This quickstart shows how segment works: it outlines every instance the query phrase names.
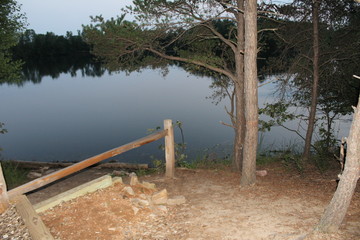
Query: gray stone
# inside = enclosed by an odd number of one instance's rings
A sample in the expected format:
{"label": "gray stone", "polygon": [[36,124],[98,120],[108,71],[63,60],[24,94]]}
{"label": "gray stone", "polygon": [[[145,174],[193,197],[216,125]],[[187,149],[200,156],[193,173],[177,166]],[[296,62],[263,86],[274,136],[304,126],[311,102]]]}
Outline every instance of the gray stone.
{"label": "gray stone", "polygon": [[113,170],[112,175],[115,176],[121,176],[119,177],[124,176],[128,175],[128,173],[124,171],[120,170],[121,171],[115,170]]}
{"label": "gray stone", "polygon": [[30,171],[27,175],[27,177],[32,179],[41,177],[43,175],[41,173],[33,171]]}
{"label": "gray stone", "polygon": [[129,186],[126,187],[125,188],[124,186],[123,191],[129,194],[130,195],[134,196],[135,194],[134,190]]}
{"label": "gray stone", "polygon": [[166,213],[168,212],[168,208],[167,207],[163,205],[159,205],[158,207],[157,205],[157,210],[160,210],[161,212]]}
{"label": "gray stone", "polygon": [[133,186],[139,184],[139,181],[137,175],[133,172],[129,175],[130,177],[130,185]]}
{"label": "gray stone", "polygon": [[135,216],[138,212],[139,210],[140,209],[134,206],[132,208],[134,212]]}
{"label": "gray stone", "polygon": [[173,198],[167,200],[167,204],[170,205],[178,205],[186,203],[186,199],[185,197],[181,195],[182,196],[176,196]]}
{"label": "gray stone", "polygon": [[160,191],[153,194],[151,198],[153,204],[159,205],[164,204],[166,204],[168,199],[168,194],[166,189],[164,189]]}
{"label": "gray stone", "polygon": [[149,189],[156,190],[156,185],[153,183],[151,183],[144,181],[142,182],[142,186],[144,186],[144,187]]}
{"label": "gray stone", "polygon": [[123,182],[122,177],[113,177],[112,180],[113,184],[117,183],[121,183],[122,185]]}
{"label": "gray stone", "polygon": [[146,207],[150,205],[150,202],[146,200],[135,198],[134,198],[130,200],[132,204],[133,204],[140,207]]}

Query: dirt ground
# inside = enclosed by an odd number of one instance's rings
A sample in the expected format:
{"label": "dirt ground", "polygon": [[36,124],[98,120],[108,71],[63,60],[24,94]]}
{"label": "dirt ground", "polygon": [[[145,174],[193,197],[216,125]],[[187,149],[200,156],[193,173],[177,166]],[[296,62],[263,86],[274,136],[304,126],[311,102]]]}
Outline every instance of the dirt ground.
{"label": "dirt ground", "polygon": [[[278,164],[262,168],[268,170],[268,175],[264,177],[258,177],[256,186],[243,188],[239,186],[240,176],[228,170],[196,170],[176,169],[176,179],[165,180],[162,175],[154,175],[139,177],[140,181],[148,181],[156,184],[158,190],[167,189],[169,197],[181,195],[186,197],[186,203],[175,206],[152,207],[134,208],[130,200],[134,197],[142,197],[147,194],[151,194],[151,190],[139,186],[134,188],[136,196],[124,194],[124,184],[119,184],[76,199],[49,210],[41,215],[45,223],[56,238],[65,240],[116,239],[184,239],[188,240],[203,239],[220,239],[257,240],[263,239],[278,240],[298,240],[302,239],[323,240],[353,240],[360,239],[360,190],[358,186],[348,212],[339,233],[316,235],[311,233],[329,202],[335,190],[336,185],[334,172],[321,175],[313,171],[301,174],[295,171],[289,170]],[[35,203],[57,194],[82,183],[106,174],[110,170],[92,169],[88,170],[34,193],[28,195],[31,202]]]}

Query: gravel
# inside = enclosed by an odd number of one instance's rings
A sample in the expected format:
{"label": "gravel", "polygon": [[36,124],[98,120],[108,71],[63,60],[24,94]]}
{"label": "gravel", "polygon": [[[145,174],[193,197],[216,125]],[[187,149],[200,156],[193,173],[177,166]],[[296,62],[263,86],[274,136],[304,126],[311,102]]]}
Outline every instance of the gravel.
{"label": "gravel", "polygon": [[0,221],[0,239],[13,240],[30,240],[32,239],[27,228],[26,228],[25,224],[23,220],[19,215],[16,210],[15,205],[11,205],[5,212],[1,214]]}

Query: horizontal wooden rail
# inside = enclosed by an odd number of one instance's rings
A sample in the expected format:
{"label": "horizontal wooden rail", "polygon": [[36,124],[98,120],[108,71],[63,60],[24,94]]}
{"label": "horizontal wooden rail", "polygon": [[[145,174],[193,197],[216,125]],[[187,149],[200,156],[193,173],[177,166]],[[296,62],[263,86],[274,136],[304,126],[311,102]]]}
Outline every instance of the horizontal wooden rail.
{"label": "horizontal wooden rail", "polygon": [[[34,180],[18,187],[8,191],[8,197],[10,198],[32,191],[41,187],[64,177],[88,167],[101,161],[120,154],[135,148],[142,146],[146,144],[167,136],[169,129],[164,130],[159,132],[154,133],[150,135],[121,146],[108,151],[98,155],[89,158],[65,168],[52,173],[43,177]],[[164,121],[169,121],[168,119]]]}

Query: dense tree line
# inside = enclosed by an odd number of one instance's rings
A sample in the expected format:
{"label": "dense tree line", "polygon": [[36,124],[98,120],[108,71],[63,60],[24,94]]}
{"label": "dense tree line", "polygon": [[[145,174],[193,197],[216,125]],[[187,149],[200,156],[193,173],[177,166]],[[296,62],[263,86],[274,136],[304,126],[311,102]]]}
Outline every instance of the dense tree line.
{"label": "dense tree line", "polygon": [[18,44],[13,49],[13,54],[15,58],[24,60],[25,61],[55,61],[59,58],[66,57],[70,59],[72,58],[85,57],[90,57],[90,50],[89,45],[84,42],[80,34],[74,36],[71,32],[67,32],[66,36],[58,36],[51,32],[47,32],[46,34],[36,34],[34,30],[28,29],[24,33],[20,34]]}
{"label": "dense tree line", "polygon": [[83,75],[101,76],[105,70],[102,68],[100,63],[95,60],[93,55],[90,52],[90,46],[82,40],[80,33],[74,36],[71,32],[67,32],[66,36],[59,36],[49,32],[45,34],[36,34],[35,31],[30,29],[19,35],[18,44],[12,48],[14,59],[21,60],[24,64],[22,69],[23,77],[19,84],[23,81],[27,81],[30,80],[35,83],[41,82],[42,76],[50,76],[54,78],[58,77],[60,73],[69,73],[74,76],[78,70],[81,70]]}

